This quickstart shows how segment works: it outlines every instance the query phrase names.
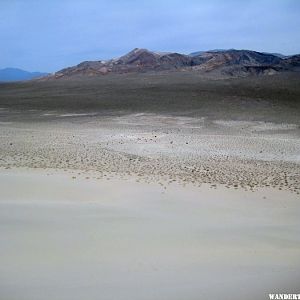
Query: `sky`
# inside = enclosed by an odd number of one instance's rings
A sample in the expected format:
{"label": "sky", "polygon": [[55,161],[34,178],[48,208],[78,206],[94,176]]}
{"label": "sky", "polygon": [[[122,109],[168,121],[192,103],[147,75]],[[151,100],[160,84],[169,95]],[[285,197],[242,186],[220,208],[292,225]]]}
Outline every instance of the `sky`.
{"label": "sky", "polygon": [[0,68],[15,67],[31,71],[54,72],[68,66],[75,65],[86,60],[100,60],[118,57],[137,47],[157,51],[172,51],[186,54],[201,50],[234,48],[288,54],[300,53],[300,0],[134,0],[0,0]]}

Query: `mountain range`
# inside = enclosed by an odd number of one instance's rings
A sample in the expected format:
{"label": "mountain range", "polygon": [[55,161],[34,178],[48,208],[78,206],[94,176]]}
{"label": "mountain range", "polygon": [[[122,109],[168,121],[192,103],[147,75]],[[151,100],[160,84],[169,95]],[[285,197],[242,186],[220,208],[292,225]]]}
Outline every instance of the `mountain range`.
{"label": "mountain range", "polygon": [[75,66],[65,68],[52,74],[37,72],[30,72],[14,68],[8,68],[0,70],[0,82],[18,81],[34,79],[43,80],[48,80],[64,78],[71,78],[81,76],[88,77],[106,75],[110,73],[115,73],[119,74],[128,73],[150,72],[163,71],[186,71],[190,70],[205,75],[209,75],[215,78],[222,77],[243,77],[251,75],[272,75],[281,72],[291,71],[296,72],[300,72],[300,54],[291,56],[287,56],[277,53],[273,53],[259,52],[250,50],[220,49],[194,52],[187,55],[173,52],[155,52],[140,48],[136,48],[128,53],[118,58],[106,60],[94,61],[85,61]]}
{"label": "mountain range", "polygon": [[199,73],[206,74],[211,74],[214,76],[231,76],[266,75],[271,75],[279,72],[292,71],[300,71],[300,55],[296,55],[287,57],[283,55],[252,51],[250,50],[237,50],[233,49],[225,50],[221,49],[195,52],[188,55],[178,53],[166,52],[156,52],[145,49],[136,48],[125,55],[115,59],[96,61],[86,61],[74,66],[63,69],[47,77],[47,79],[51,79],[68,78],[76,76],[96,76],[105,75],[111,73],[131,73],[157,71],[181,71],[192,70]]}
{"label": "mountain range", "polygon": [[0,82],[20,81],[33,79],[36,78],[42,77],[48,75],[48,73],[36,72],[29,72],[21,69],[15,68],[6,68],[4,69],[0,69]]}

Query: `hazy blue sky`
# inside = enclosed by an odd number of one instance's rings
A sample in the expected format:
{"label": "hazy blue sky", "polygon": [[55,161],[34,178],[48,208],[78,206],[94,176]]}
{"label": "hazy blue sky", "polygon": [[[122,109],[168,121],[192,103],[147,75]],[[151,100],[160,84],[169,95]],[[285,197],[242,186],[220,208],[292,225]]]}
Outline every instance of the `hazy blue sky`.
{"label": "hazy blue sky", "polygon": [[139,0],[6,0],[0,0],[0,68],[7,67],[18,67],[32,71],[38,70],[52,72],[67,66],[73,65],[85,60],[94,60],[105,59],[119,56],[137,47],[160,51],[173,51],[188,53],[199,50],[222,48],[251,49],[260,51],[279,52],[286,54],[300,53],[300,0],[209,0],[205,1],[197,0],[151,0],[147,1]]}

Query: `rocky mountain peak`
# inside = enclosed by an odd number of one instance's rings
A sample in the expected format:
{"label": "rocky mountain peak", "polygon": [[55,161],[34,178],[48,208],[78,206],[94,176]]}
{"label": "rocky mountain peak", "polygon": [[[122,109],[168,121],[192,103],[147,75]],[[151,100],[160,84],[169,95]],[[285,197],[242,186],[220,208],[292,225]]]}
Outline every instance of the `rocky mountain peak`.
{"label": "rocky mountain peak", "polygon": [[218,72],[218,74],[233,76],[244,76],[256,74],[273,74],[280,71],[295,70],[299,65],[299,57],[297,56],[287,59],[283,59],[274,54],[258,52],[250,50],[237,50],[233,49],[225,50],[199,51],[188,55],[178,53],[162,52],[155,52],[142,48],[135,48],[119,58],[103,61],[87,61],[73,67],[67,68],[55,73],[54,78],[67,77],[78,75],[91,76],[104,75],[110,73],[126,73],[154,71],[191,70],[199,72]]}

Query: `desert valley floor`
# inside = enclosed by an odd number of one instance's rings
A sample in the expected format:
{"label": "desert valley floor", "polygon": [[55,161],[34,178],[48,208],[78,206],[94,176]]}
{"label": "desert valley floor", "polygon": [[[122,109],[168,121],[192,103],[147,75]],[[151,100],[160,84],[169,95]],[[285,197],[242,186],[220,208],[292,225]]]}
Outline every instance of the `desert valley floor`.
{"label": "desert valley floor", "polygon": [[[268,294],[274,292],[298,292],[300,277],[300,168],[299,77],[266,79],[205,81],[188,74],[170,74],[168,78],[148,75],[136,77],[104,77],[100,80],[91,79],[81,86],[78,81],[5,84],[0,88],[0,299],[12,300],[97,299],[181,300],[186,299],[268,299]],[[121,101],[123,93],[127,103]]]}

